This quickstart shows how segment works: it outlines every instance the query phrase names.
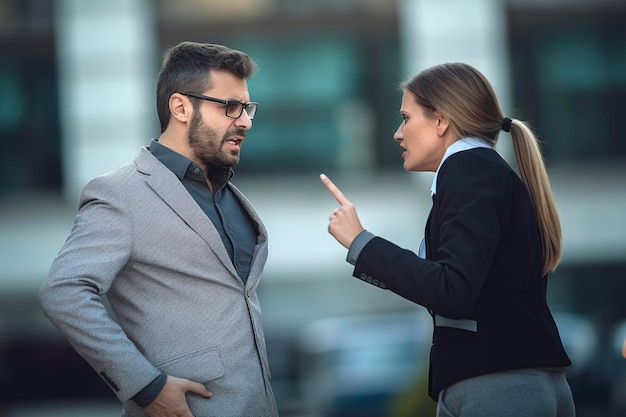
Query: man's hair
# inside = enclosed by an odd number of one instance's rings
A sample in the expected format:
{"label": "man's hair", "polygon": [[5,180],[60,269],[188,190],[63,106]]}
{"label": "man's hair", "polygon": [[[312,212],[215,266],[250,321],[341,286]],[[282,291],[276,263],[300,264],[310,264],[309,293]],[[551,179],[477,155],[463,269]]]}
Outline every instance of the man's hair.
{"label": "man's hair", "polygon": [[220,45],[190,42],[182,42],[167,51],[156,83],[156,102],[157,112],[160,124],[161,132],[165,131],[169,123],[170,118],[169,101],[171,95],[177,92],[186,93],[201,93],[211,87],[210,72],[214,70],[222,70],[227,71],[240,78],[245,79],[251,76],[256,68],[256,64],[246,53]]}

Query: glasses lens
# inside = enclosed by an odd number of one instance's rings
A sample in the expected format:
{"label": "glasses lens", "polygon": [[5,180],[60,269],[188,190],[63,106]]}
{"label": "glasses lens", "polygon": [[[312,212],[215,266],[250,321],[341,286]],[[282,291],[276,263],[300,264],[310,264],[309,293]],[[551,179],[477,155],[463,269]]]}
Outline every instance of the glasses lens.
{"label": "glasses lens", "polygon": [[236,118],[240,117],[243,110],[243,104],[239,102],[235,101],[229,101],[227,105],[226,106],[226,114],[227,116],[232,118]]}
{"label": "glasses lens", "polygon": [[247,105],[246,110],[247,113],[249,118],[252,119],[254,118],[258,108],[258,103],[252,102]]}

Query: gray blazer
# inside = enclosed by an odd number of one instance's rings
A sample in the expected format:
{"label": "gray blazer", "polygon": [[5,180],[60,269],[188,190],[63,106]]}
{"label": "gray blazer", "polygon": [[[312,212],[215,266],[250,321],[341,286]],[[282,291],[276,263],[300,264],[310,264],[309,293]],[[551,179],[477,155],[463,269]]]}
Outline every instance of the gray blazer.
{"label": "gray blazer", "polygon": [[[267,231],[250,203],[233,184],[229,185],[259,230],[250,273],[245,285],[239,277],[214,226],[173,173],[144,148],[132,163],[90,181],[81,193],[78,213],[70,235],[54,261],[40,292],[40,301],[43,311],[62,332],[73,346],[109,385],[124,404],[124,416],[145,416],[144,411],[129,399],[162,372],[203,383],[214,394],[210,400],[191,393],[186,396],[194,416],[278,416],[272,391],[259,302],[256,291],[267,256]],[[110,308],[102,301],[105,294]]]}

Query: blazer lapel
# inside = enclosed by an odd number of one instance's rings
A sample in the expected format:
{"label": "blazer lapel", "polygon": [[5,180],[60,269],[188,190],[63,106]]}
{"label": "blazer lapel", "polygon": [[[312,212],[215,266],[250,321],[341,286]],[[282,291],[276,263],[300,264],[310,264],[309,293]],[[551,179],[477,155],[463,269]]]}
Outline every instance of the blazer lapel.
{"label": "blazer lapel", "polygon": [[431,227],[431,223],[436,200],[436,194],[431,196],[432,200],[432,205],[426,222],[425,231],[426,255],[426,259],[432,260],[432,244]]}
{"label": "blazer lapel", "polygon": [[229,181],[228,186],[237,198],[248,215],[255,224],[257,228],[258,233],[250,271],[246,283],[246,287],[250,288],[254,287],[260,278],[268,255],[267,231],[259,216],[247,198]]}
{"label": "blazer lapel", "polygon": [[192,229],[204,240],[227,269],[241,282],[233,264],[228,255],[217,230],[202,210],[173,173],[153,156],[147,148],[143,148],[135,161],[138,171],[146,175],[146,181],[149,187]]}

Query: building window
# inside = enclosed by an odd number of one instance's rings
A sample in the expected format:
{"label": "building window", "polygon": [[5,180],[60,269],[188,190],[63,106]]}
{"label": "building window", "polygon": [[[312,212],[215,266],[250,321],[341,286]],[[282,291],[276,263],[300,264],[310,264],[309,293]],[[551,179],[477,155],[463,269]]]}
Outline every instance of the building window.
{"label": "building window", "polygon": [[511,46],[514,89],[517,107],[521,109],[520,118],[530,121],[546,144],[544,152],[549,163],[569,164],[620,161],[626,160],[626,143],[622,138],[623,105],[626,93],[626,28],[623,24],[626,18],[626,9],[621,7],[611,11],[589,10],[584,12],[532,10],[526,12],[514,11],[511,16]]}

